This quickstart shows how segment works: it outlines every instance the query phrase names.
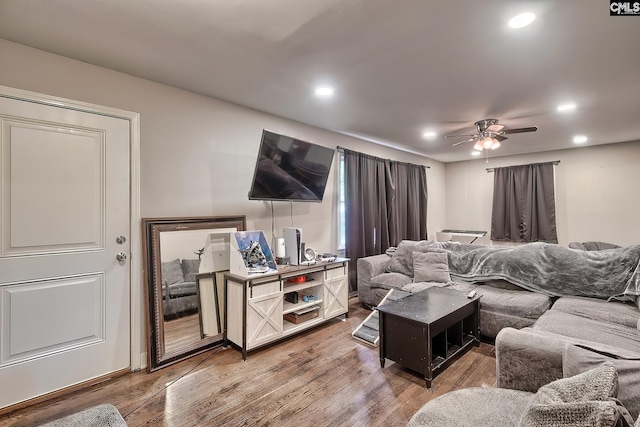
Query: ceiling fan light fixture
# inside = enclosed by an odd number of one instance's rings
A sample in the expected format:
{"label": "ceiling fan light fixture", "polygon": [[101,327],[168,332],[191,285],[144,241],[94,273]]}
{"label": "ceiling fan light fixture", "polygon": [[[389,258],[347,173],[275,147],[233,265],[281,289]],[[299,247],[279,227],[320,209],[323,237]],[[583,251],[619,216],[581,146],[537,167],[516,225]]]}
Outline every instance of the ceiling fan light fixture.
{"label": "ceiling fan light fixture", "polygon": [[510,20],[508,24],[510,28],[516,29],[525,27],[531,24],[535,19],[535,14],[529,12],[525,12],[514,17]]}
{"label": "ceiling fan light fixture", "polygon": [[492,138],[490,137],[488,137],[484,139],[482,144],[484,149],[492,149],[492,147],[496,141]]}
{"label": "ceiling fan light fixture", "polygon": [[479,151],[477,152],[481,152],[484,148],[482,141],[483,140],[477,140],[475,144],[473,148],[473,149]]}
{"label": "ceiling fan light fixture", "polygon": [[500,142],[496,140],[492,145],[491,148],[491,150],[494,150],[500,147],[501,146]]}

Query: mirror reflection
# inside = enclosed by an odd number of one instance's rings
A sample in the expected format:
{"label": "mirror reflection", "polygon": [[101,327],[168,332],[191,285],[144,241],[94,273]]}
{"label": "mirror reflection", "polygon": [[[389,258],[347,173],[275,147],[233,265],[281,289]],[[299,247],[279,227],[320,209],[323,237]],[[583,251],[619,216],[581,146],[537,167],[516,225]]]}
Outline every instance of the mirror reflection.
{"label": "mirror reflection", "polygon": [[229,240],[231,232],[245,229],[245,217],[216,217],[144,219],[145,240],[147,249],[145,262],[148,287],[150,340],[148,344],[149,352],[149,371],[205,350],[222,341],[224,306],[223,272],[229,269]]}

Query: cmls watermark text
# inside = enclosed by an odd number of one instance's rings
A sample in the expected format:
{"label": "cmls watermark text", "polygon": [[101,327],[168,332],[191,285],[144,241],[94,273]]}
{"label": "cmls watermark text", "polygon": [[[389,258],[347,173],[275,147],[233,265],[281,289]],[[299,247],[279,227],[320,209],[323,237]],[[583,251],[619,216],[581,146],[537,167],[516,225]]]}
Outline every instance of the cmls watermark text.
{"label": "cmls watermark text", "polygon": [[640,15],[640,2],[636,1],[636,2],[627,1],[627,2],[614,1],[610,0],[610,16],[638,15]]}

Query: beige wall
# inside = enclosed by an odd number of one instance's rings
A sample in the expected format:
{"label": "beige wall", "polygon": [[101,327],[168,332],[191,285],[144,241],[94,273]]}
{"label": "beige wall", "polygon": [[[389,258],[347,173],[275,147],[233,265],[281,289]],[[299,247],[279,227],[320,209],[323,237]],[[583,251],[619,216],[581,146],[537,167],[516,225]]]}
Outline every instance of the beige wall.
{"label": "beige wall", "polygon": [[[247,200],[263,128],[333,148],[339,146],[394,160],[428,165],[429,195],[428,227],[431,235],[444,224],[444,164],[432,160],[238,106],[232,104],[31,48],[0,39],[0,56],[4,65],[0,68],[0,85],[91,103],[138,112],[141,118],[141,213],[143,217],[173,216],[246,215],[249,229],[261,229],[271,238],[271,203]],[[335,193],[336,155],[323,203],[298,203],[274,202],[275,220],[275,234],[281,236],[283,227],[292,225],[303,228],[303,239],[310,246],[322,252],[335,251],[337,243]]]}
{"label": "beige wall", "polygon": [[[446,208],[447,228],[490,230],[493,183],[493,174],[487,172],[486,168],[560,160],[560,164],[555,167],[557,224],[559,243],[565,245],[572,241],[602,241],[624,245],[640,244],[640,199],[637,188],[640,181],[640,141],[587,147],[517,156],[490,158],[488,164],[483,160],[448,163],[446,167]],[[490,244],[489,233],[481,242]]]}

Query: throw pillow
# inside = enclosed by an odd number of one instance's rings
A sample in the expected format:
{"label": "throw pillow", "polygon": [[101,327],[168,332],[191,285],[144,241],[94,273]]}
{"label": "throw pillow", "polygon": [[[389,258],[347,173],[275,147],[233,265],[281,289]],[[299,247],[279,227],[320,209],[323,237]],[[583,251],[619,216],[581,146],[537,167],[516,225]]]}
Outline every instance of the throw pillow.
{"label": "throw pillow", "polygon": [[617,249],[622,247],[611,243],[595,241],[596,242],[583,242],[584,247],[588,251],[595,251],[611,249]]}
{"label": "throw pillow", "polygon": [[626,425],[619,420],[626,420],[628,426],[634,423],[625,408],[621,406],[615,398],[617,394],[618,384],[618,378],[615,366],[609,362],[605,362],[599,367],[569,378],[559,379],[540,388],[525,411],[520,421],[520,427],[566,426],[579,427],[613,427],[617,425]]}
{"label": "throw pillow", "polygon": [[636,359],[624,358],[620,356],[608,355],[602,354],[593,350],[569,344],[565,347],[563,354],[563,374],[565,378],[576,375],[597,367],[605,362],[609,362],[613,364],[617,370],[619,385],[618,398],[634,419],[640,415],[640,356]]}
{"label": "throw pillow", "polygon": [[179,259],[175,259],[175,260],[167,262],[162,262],[161,268],[162,280],[163,285],[171,285],[182,282],[184,281],[184,277],[181,264]]}
{"label": "throw pillow", "polygon": [[200,260],[196,259],[182,259],[182,269],[184,276],[184,280],[187,282],[195,282],[195,275],[199,273]]}
{"label": "throw pillow", "polygon": [[390,261],[387,267],[387,272],[400,273],[412,278],[414,274],[413,269],[413,264],[412,255],[414,251],[424,252],[429,242],[427,241],[419,241],[403,240],[398,244],[397,248]]}
{"label": "throw pillow", "polygon": [[568,246],[569,248],[574,249],[586,251],[587,250],[583,244],[579,242],[570,242]]}
{"label": "throw pillow", "polygon": [[448,263],[448,256],[446,252],[413,252],[412,260],[413,258],[414,282],[434,282],[447,283],[451,281]]}

